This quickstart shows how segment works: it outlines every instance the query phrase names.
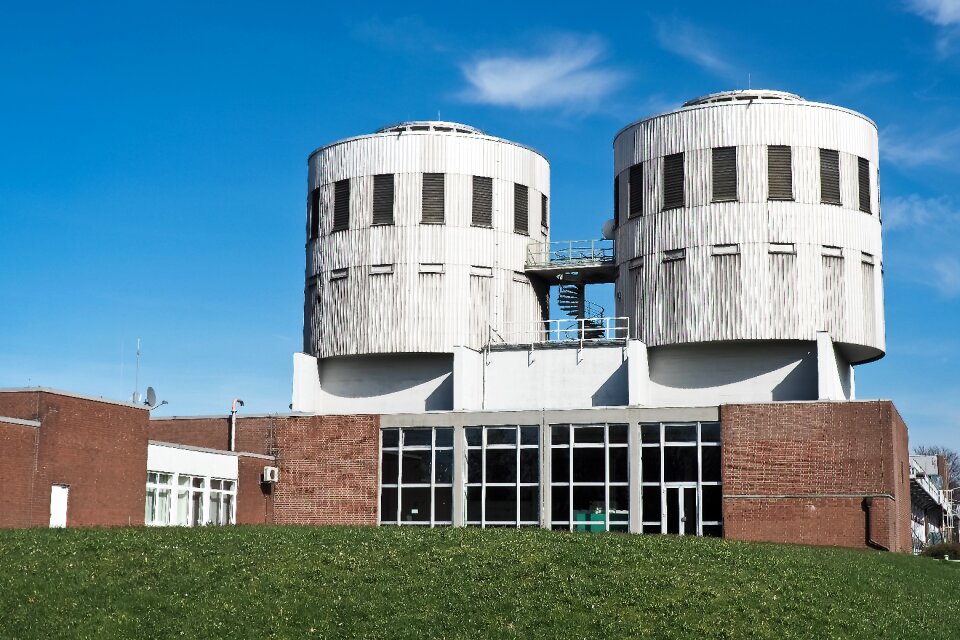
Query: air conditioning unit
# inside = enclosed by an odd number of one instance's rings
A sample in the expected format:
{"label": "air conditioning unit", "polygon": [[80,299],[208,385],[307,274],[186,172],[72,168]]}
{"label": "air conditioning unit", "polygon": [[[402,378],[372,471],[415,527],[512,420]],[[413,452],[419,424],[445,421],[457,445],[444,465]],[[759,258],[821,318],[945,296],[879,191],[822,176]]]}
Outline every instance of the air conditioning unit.
{"label": "air conditioning unit", "polygon": [[265,466],[262,471],[261,482],[264,483],[274,483],[278,482],[279,478],[279,470],[277,467],[269,466]]}

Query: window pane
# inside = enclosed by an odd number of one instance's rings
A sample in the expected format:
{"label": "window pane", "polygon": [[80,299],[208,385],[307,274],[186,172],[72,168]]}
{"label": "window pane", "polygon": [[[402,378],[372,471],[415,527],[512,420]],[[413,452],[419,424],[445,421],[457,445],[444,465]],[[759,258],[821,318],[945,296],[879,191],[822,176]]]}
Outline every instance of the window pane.
{"label": "window pane", "polygon": [[398,481],[399,465],[399,453],[395,451],[383,451],[382,454],[381,480],[382,484],[396,484]]}
{"label": "window pane", "polygon": [[706,526],[703,526],[703,535],[710,537],[722,537],[722,525],[710,525]]}
{"label": "window pane", "polygon": [[520,482],[539,482],[539,449],[522,449],[520,453]]}
{"label": "window pane", "polygon": [[615,424],[608,427],[609,436],[608,437],[610,443],[615,444],[619,443],[626,444],[628,441],[628,426],[624,424]]}
{"label": "window pane", "polygon": [[431,465],[431,450],[404,450],[403,454],[401,475],[402,473],[402,483],[430,483]]}
{"label": "window pane", "polygon": [[658,534],[662,533],[661,524],[657,523],[658,524],[643,525],[643,534]]}
{"label": "window pane", "polygon": [[697,447],[664,447],[664,480],[667,482],[679,482],[690,481],[692,482],[697,480]]}
{"label": "window pane", "polygon": [[222,488],[222,484],[221,480],[215,479],[211,479],[211,489],[214,490],[219,490]]}
{"label": "window pane", "polygon": [[404,447],[423,446],[431,446],[432,429],[403,429],[403,441]]}
{"label": "window pane", "polygon": [[551,449],[551,473],[553,482],[569,482],[569,459],[570,450],[565,448]]}
{"label": "window pane", "polygon": [[434,453],[436,458],[435,483],[451,483],[453,470],[453,450],[439,450]]}
{"label": "window pane", "polygon": [[702,486],[703,503],[702,508],[702,516],[704,521],[718,521],[722,520],[722,488],[719,486]]}
{"label": "window pane", "polygon": [[508,444],[515,445],[517,441],[517,435],[516,428],[512,427],[508,428],[487,428],[487,445],[501,445]]}
{"label": "window pane", "polygon": [[225,494],[222,498],[222,524],[234,524],[233,513],[233,495]]}
{"label": "window pane", "polygon": [[569,521],[569,487],[553,487],[551,497],[551,519],[555,521]]}
{"label": "window pane", "polygon": [[448,522],[452,521],[452,487],[435,488],[434,521]]}
{"label": "window pane", "polygon": [[574,427],[574,443],[604,443],[604,427],[601,426],[597,427]]}
{"label": "window pane", "polygon": [[660,441],[660,424],[643,424],[641,427],[641,441],[645,444],[658,444]]}
{"label": "window pane", "polygon": [[477,522],[481,521],[482,491],[480,487],[468,487],[466,491],[466,517],[468,521],[473,521]]}
{"label": "window pane", "polygon": [[384,429],[382,432],[382,437],[383,447],[395,447],[399,446],[399,429]]}
{"label": "window pane", "polygon": [[220,508],[220,493],[211,493],[209,498],[208,519],[208,524],[217,525],[222,524],[219,520]]}
{"label": "window pane", "polygon": [[575,448],[573,462],[573,482],[603,482],[605,473],[605,452],[603,448]]}
{"label": "window pane", "polygon": [[150,524],[154,522],[154,515],[156,499],[156,489],[148,489],[146,495],[144,518],[146,524]]}
{"label": "window pane", "polygon": [[191,526],[199,526],[203,524],[203,494],[200,492],[193,492],[191,498],[191,511],[192,515],[191,522]]}
{"label": "window pane", "polygon": [[155,472],[148,472],[147,477],[147,482],[150,483],[156,483],[158,474]]}
{"label": "window pane", "polygon": [[721,481],[721,447],[712,446],[702,448],[702,481]]}
{"label": "window pane", "polygon": [[397,521],[397,495],[398,489],[394,488],[383,488],[381,491],[380,514],[380,520],[385,523]]}
{"label": "window pane", "polygon": [[552,444],[569,444],[569,429],[568,425],[556,425],[552,427]]}
{"label": "window pane", "polygon": [[535,426],[526,426],[520,428],[521,436],[521,445],[539,445],[539,427]]}
{"label": "window pane", "polygon": [[605,530],[604,522],[606,518],[605,491],[603,487],[578,487],[574,486],[573,493],[574,530],[596,532]]}
{"label": "window pane", "polygon": [[464,429],[467,446],[480,446],[482,442],[482,427],[468,427]]}
{"label": "window pane", "polygon": [[609,478],[610,482],[626,482],[628,479],[628,448],[609,448],[609,455],[610,466],[609,471]]}
{"label": "window pane", "polygon": [[436,428],[435,447],[453,447],[453,428]]}
{"label": "window pane", "polygon": [[430,488],[425,487],[421,488],[405,488],[401,492],[401,522],[429,522],[430,518]]}
{"label": "window pane", "polygon": [[178,486],[183,487],[189,487],[192,479],[190,476],[180,475],[178,481]]}
{"label": "window pane", "polygon": [[177,494],[177,524],[183,526],[189,525],[189,491],[179,491]]}
{"label": "window pane", "polygon": [[205,479],[200,477],[194,477],[192,481],[192,487],[202,489],[205,485]]}
{"label": "window pane", "polygon": [[513,487],[487,487],[486,492],[486,521],[506,521],[515,522],[517,504],[516,489]]}
{"label": "window pane", "polygon": [[520,521],[539,521],[539,487],[522,487],[519,489],[520,501],[519,507],[520,509]]}
{"label": "window pane", "polygon": [[642,489],[642,520],[646,522],[649,521],[655,521],[659,522],[661,518],[661,491],[660,487],[643,486]]}
{"label": "window pane", "polygon": [[644,447],[641,454],[642,458],[642,481],[647,482],[660,482],[660,453],[661,449],[658,447]]}
{"label": "window pane", "polygon": [[687,425],[664,425],[664,438],[666,442],[696,442],[696,424],[691,424]]}
{"label": "window pane", "polygon": [[480,483],[482,480],[482,454],[481,450],[470,450],[467,454],[467,483]]}
{"label": "window pane", "polygon": [[517,483],[517,470],[516,449],[501,450],[493,449],[488,449],[486,453],[486,483],[504,483],[508,482]]}
{"label": "window pane", "polygon": [[609,494],[609,510],[610,526],[611,530],[620,531],[627,531],[629,524],[629,488],[625,486],[618,487],[610,487]]}
{"label": "window pane", "polygon": [[701,442],[721,442],[720,435],[721,437],[720,423],[717,422],[701,423]]}

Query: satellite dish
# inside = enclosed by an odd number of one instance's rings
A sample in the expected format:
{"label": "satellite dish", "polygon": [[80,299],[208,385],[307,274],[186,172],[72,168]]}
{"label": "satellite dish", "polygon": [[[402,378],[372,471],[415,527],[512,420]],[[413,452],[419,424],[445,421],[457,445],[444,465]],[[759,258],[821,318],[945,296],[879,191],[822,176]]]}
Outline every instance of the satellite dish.
{"label": "satellite dish", "polygon": [[148,387],[146,394],[146,400],[145,404],[152,407],[156,404],[156,395],[155,391],[153,387]]}
{"label": "satellite dish", "polygon": [[602,236],[604,239],[611,240],[615,239],[615,222],[612,218],[603,223],[601,230]]}

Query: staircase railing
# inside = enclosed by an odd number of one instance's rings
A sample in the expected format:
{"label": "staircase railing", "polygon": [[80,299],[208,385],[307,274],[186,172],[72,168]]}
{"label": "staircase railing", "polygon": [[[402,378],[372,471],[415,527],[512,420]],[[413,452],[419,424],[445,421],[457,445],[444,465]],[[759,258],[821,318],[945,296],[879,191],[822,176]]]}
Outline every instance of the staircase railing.
{"label": "staircase railing", "polygon": [[526,263],[528,267],[535,266],[561,266],[612,263],[615,259],[614,240],[598,239],[590,240],[571,240],[546,243],[532,243],[528,246]]}
{"label": "staircase railing", "polygon": [[624,317],[600,317],[592,318],[551,320],[540,322],[508,322],[499,330],[495,330],[491,327],[489,331],[489,345],[519,345],[555,343],[579,343],[582,348],[583,344],[609,342],[624,342],[628,337],[628,319]]}

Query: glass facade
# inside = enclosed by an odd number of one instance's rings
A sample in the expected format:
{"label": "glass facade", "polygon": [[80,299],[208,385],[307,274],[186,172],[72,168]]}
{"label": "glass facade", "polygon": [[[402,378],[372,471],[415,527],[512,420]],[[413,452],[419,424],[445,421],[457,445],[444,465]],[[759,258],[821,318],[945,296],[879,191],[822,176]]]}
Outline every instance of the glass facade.
{"label": "glass facade", "polygon": [[722,536],[721,435],[719,422],[627,422],[467,425],[455,427],[401,427],[381,429],[380,523],[398,525],[508,527],[536,526],[582,532],[612,531],[715,536]]}
{"label": "glass facade", "polygon": [[147,478],[145,508],[145,524],[151,526],[164,526],[174,524],[180,526],[228,525],[235,523],[236,515],[235,511],[237,484],[236,480],[215,478],[175,473],[148,471]]}
{"label": "glass facade", "polygon": [[452,525],[453,471],[453,427],[413,427],[396,429],[385,429],[381,431],[381,470],[380,523],[387,524],[439,526]]}

